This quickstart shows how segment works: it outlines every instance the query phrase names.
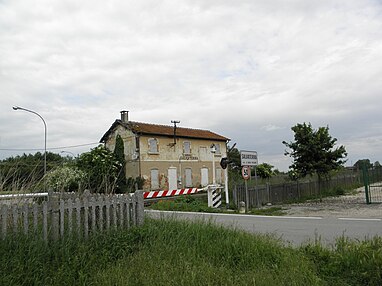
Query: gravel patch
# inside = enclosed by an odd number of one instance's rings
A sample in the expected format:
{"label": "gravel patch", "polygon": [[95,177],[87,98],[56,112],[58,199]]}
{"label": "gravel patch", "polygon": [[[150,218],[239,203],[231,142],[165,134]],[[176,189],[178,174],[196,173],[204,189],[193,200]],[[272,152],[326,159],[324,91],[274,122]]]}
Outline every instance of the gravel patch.
{"label": "gravel patch", "polygon": [[324,198],[322,202],[316,201],[309,201],[301,203],[282,205],[287,216],[309,216],[330,217],[373,218],[382,218],[382,204],[373,203],[371,204],[366,204],[365,193],[364,188],[357,188],[354,194],[335,197]]}

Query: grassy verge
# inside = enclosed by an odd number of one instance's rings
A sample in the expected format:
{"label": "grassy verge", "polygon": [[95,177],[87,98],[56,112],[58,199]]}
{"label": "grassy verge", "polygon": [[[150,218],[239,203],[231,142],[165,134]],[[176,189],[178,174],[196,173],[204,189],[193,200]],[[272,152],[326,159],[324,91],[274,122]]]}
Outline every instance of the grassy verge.
{"label": "grassy verge", "polygon": [[225,209],[214,208],[208,207],[207,199],[188,195],[182,196],[177,197],[172,200],[160,200],[150,205],[148,208],[159,210],[174,211],[180,211],[203,212],[223,212]]}
{"label": "grassy verge", "polygon": [[231,230],[206,222],[197,222],[147,219],[144,227],[95,235],[86,241],[78,239],[67,239],[47,244],[42,241],[21,236],[4,239],[0,245],[0,262],[1,266],[0,285],[382,285],[382,239],[378,238],[363,242],[349,241],[345,239],[339,239],[334,249],[329,249],[316,244],[305,245],[300,248],[285,247],[280,241],[265,235],[253,235],[236,230]]}
{"label": "grassy verge", "polygon": [[253,209],[249,212],[252,214],[257,215],[278,216],[282,216],[286,214],[285,209],[286,208],[275,206],[273,207],[266,207],[257,209]]}
{"label": "grassy verge", "polygon": [[[181,196],[172,200],[161,200],[157,202],[150,205],[149,208],[158,210],[173,211],[186,211],[197,212],[218,213],[222,213],[227,212],[231,213],[235,210],[228,210],[223,207],[219,208],[213,208],[209,207],[205,198],[196,197],[192,196]],[[265,207],[258,209],[253,209],[249,212],[255,215],[259,215],[280,216],[285,215],[284,209],[281,207]],[[237,209],[235,212],[238,213]]]}

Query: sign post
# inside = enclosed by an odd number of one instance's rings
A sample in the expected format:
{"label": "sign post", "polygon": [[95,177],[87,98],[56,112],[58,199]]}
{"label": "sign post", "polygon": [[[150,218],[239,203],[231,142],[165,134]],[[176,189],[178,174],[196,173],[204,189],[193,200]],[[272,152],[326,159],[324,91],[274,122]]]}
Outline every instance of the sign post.
{"label": "sign post", "polygon": [[246,203],[245,208],[247,213],[249,209],[248,207],[249,199],[248,187],[247,182],[250,177],[250,173],[251,171],[249,166],[243,166],[242,169],[242,176],[245,181],[245,189]]}
{"label": "sign post", "polygon": [[256,166],[258,165],[258,161],[257,152],[255,151],[240,151],[241,165],[242,166]]}
{"label": "sign post", "polygon": [[[249,196],[247,182],[251,175],[251,166],[255,166],[255,169],[258,164],[258,160],[257,153],[256,151],[240,151],[241,164],[242,168],[242,174],[244,181],[245,179],[246,199],[246,212],[248,212],[249,208]],[[255,189],[256,189],[257,179],[256,177]],[[256,173],[256,168],[255,171]]]}

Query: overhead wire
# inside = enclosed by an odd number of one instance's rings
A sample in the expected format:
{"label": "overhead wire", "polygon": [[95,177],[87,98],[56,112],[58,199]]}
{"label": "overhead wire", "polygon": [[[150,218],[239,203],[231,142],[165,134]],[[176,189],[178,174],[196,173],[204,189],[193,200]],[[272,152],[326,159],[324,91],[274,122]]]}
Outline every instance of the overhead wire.
{"label": "overhead wire", "polygon": [[[55,150],[72,148],[88,146],[97,144],[101,144],[98,142],[93,142],[95,143],[90,143],[75,145],[66,146],[58,147],[53,147],[45,149],[48,151],[51,150]],[[21,149],[23,148],[0,148],[0,151],[38,151],[44,149],[42,148],[23,149]]]}

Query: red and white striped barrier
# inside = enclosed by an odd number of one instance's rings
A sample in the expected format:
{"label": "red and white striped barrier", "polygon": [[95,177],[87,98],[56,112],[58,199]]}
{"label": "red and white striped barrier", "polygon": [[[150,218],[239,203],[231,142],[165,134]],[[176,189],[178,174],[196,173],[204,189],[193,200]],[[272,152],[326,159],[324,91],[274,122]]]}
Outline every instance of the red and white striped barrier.
{"label": "red and white striped barrier", "polygon": [[167,197],[181,195],[193,194],[204,190],[205,189],[191,188],[187,188],[185,189],[170,190],[156,191],[144,192],[144,199],[155,198],[163,197]]}

